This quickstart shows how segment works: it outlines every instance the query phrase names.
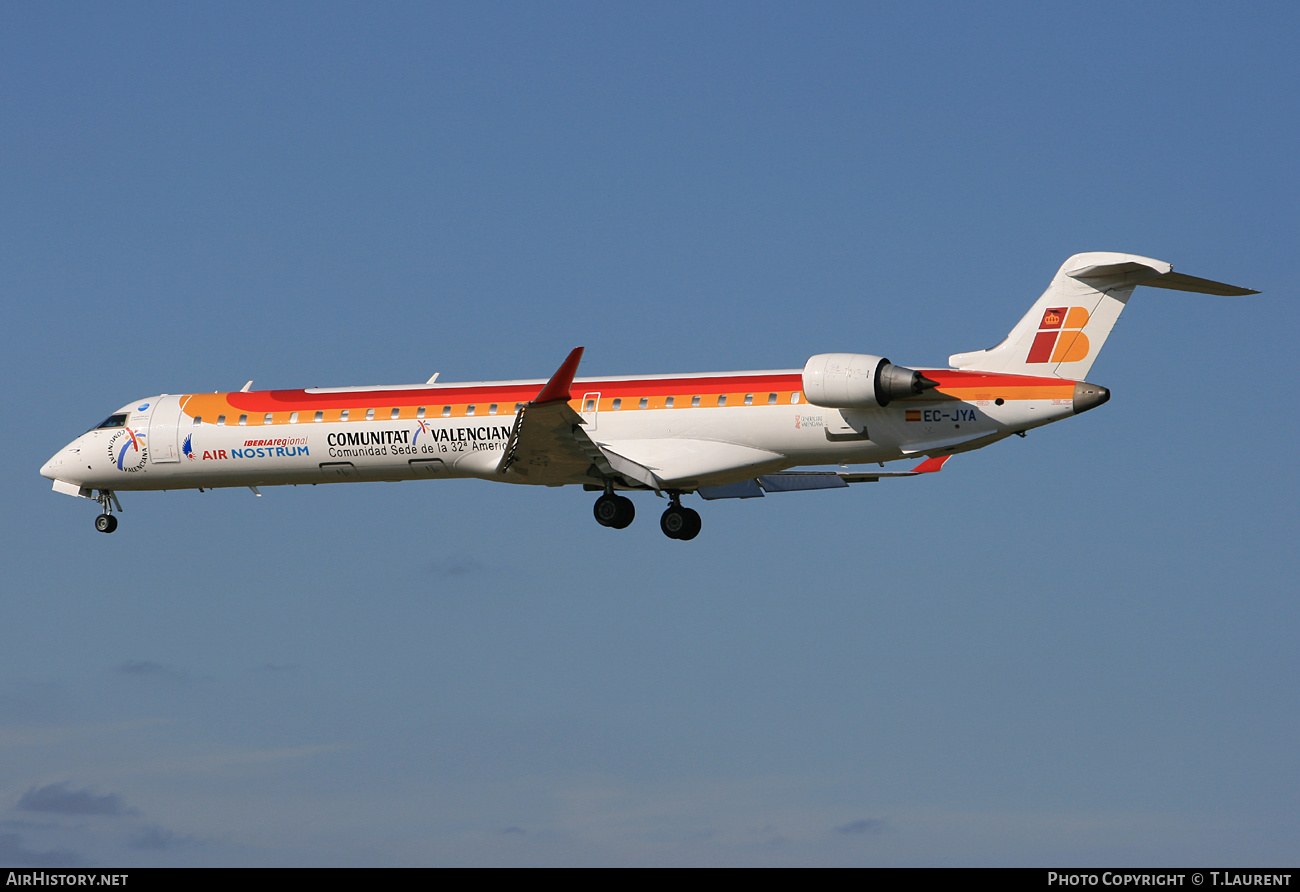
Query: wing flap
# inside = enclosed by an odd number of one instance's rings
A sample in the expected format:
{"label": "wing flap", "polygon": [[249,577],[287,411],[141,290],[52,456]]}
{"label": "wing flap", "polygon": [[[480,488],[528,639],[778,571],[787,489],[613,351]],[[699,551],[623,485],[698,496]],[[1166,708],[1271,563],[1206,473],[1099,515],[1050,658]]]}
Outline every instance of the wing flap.
{"label": "wing flap", "polygon": [[630,462],[652,476],[656,483],[650,485],[656,489],[696,489],[700,485],[723,485],[753,477],[765,470],[776,470],[788,462],[785,456],[762,449],[721,441],[690,439],[660,438],[656,439],[626,440],[598,444],[613,464],[616,459]]}
{"label": "wing flap", "polygon": [[787,492],[848,487],[850,483],[873,482],[886,477],[911,477],[940,471],[951,455],[928,459],[909,471],[886,472],[810,471],[789,471],[767,475],[723,486],[700,487],[697,491],[702,498],[708,500],[761,497],[770,492]]}

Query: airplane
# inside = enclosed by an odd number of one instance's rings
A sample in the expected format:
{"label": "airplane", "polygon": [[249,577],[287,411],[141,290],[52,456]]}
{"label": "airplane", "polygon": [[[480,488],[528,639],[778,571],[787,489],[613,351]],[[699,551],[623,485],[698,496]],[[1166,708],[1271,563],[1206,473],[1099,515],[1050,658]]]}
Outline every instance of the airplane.
{"label": "airplane", "polygon": [[[830,488],[938,472],[951,457],[1095,408],[1110,399],[1110,390],[1084,380],[1136,285],[1226,296],[1251,295],[1256,291],[1173,272],[1169,263],[1131,254],[1096,252],[1073,255],[1062,265],[1045,292],[998,346],[953,355],[948,369],[909,368],[870,354],[826,353],[810,357],[803,369],[601,378],[575,378],[584,348],[573,349],[550,379],[438,384],[436,374],[424,384],[251,391],[251,381],[237,392],[162,394],[132,401],[60,450],[40,469],[55,491],[99,502],[96,530],[109,534],[117,528],[118,492],[247,486],[259,495],[261,486],[453,478],[471,478],[544,486],[578,485],[600,494],[593,509],[601,526],[624,529],[635,519],[635,503],[621,492],[650,491],[669,500],[659,524],[669,539],[692,540],[701,530],[700,514],[680,502],[689,493],[711,500]],[[846,470],[851,465],[910,459],[924,459],[909,471]]]}

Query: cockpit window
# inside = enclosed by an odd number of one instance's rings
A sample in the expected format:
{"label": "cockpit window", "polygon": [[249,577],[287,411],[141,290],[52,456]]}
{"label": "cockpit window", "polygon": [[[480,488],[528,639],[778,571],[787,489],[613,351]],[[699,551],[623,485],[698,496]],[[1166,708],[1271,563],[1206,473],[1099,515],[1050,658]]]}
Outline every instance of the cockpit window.
{"label": "cockpit window", "polygon": [[115,414],[110,416],[101,423],[94,429],[105,429],[116,428],[125,426],[127,414]]}

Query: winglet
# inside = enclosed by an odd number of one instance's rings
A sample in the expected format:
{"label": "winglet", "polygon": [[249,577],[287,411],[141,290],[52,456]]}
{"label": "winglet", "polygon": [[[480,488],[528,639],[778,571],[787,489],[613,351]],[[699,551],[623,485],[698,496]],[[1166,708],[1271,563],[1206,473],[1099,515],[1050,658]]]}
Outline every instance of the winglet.
{"label": "winglet", "polygon": [[533,402],[537,404],[542,404],[552,402],[566,402],[571,399],[570,388],[584,350],[583,346],[573,349],[566,359],[535,398]]}
{"label": "winglet", "polygon": [[931,473],[940,471],[945,463],[953,456],[951,454],[929,458],[913,469],[913,473]]}

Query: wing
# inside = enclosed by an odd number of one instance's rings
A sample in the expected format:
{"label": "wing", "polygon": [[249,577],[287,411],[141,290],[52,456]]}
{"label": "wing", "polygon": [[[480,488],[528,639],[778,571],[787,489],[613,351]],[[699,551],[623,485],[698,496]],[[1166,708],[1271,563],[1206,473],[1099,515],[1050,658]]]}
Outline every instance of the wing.
{"label": "wing", "polygon": [[599,449],[584,432],[582,419],[568,404],[572,382],[584,348],[574,349],[534,399],[521,407],[497,469],[499,473],[522,476],[526,482],[557,485],[615,476],[615,472]]}
{"label": "wing", "polygon": [[851,472],[791,471],[761,476],[728,485],[700,487],[697,491],[700,496],[707,500],[734,498],[749,498],[762,497],[769,492],[783,492],[846,487],[851,483],[864,482],[874,482],[882,478],[895,477],[909,477],[940,471],[951,455],[946,455],[928,459],[909,471],[891,472]]}
{"label": "wing", "polygon": [[533,401],[522,405],[496,471],[525,478],[519,482],[559,485],[570,483],[601,484],[611,479],[620,485],[657,490],[694,490],[704,483],[727,484],[788,465],[786,457],[769,451],[721,441],[666,438],[594,442],[585,430],[583,421],[570,405],[572,383],[583,349],[575,348]]}
{"label": "wing", "polygon": [[679,438],[623,440],[598,444],[612,466],[622,474],[656,490],[695,490],[702,485],[727,484],[752,477],[765,471],[774,471],[791,464],[784,455],[761,449],[722,441]]}

